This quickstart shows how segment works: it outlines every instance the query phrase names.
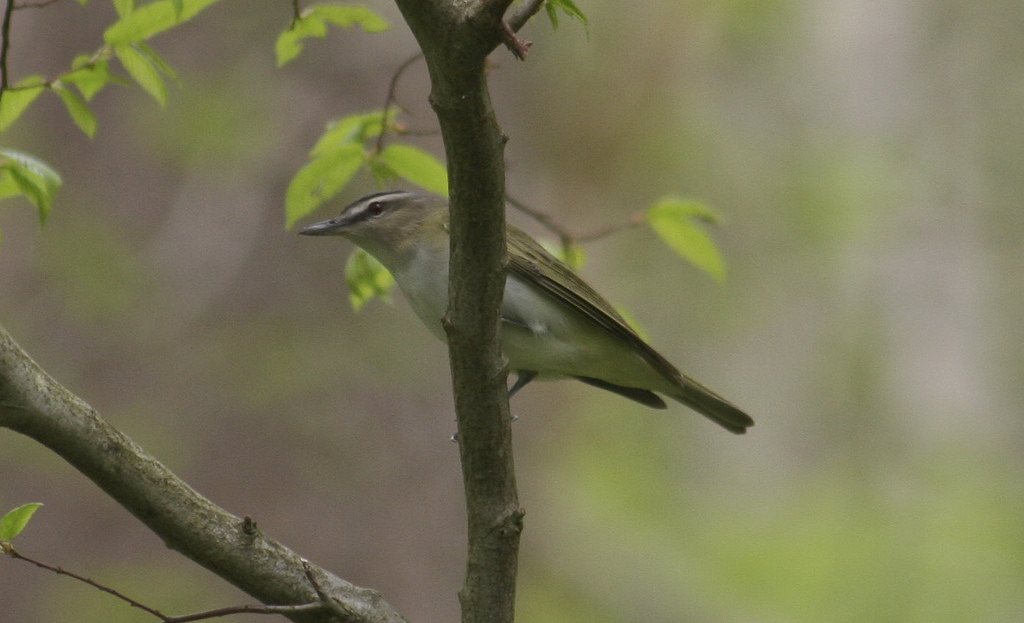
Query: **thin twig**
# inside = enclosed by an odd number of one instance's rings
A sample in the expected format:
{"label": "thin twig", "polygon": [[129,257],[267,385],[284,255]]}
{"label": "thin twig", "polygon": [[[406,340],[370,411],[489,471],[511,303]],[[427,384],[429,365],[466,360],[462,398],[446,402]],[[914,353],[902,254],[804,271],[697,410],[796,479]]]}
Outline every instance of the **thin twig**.
{"label": "thin twig", "polygon": [[9,86],[8,75],[8,53],[10,45],[10,36],[11,18],[14,7],[14,0],[6,0],[4,10],[2,26],[2,44],[0,44],[0,99]]}
{"label": "thin twig", "polygon": [[379,154],[383,149],[384,140],[388,129],[388,114],[391,107],[395,102],[395,95],[398,81],[407,68],[415,62],[424,57],[421,51],[405,61],[397,68],[390,81],[386,99],[383,109],[381,130],[377,138],[375,150]]}
{"label": "thin twig", "polygon": [[581,244],[601,239],[614,233],[640,225],[644,222],[645,216],[643,212],[639,212],[623,222],[608,225],[584,234],[573,235],[546,213],[527,205],[511,196],[506,194],[507,203],[536,221],[543,227],[558,237],[561,245],[566,248],[576,244]]}
{"label": "thin twig", "polygon": [[15,10],[23,9],[38,8],[44,8],[51,5],[61,1],[62,0],[38,0],[34,2],[23,2],[14,6]]}
{"label": "thin twig", "polygon": [[292,7],[293,11],[292,20],[289,29],[293,29],[297,23],[301,18],[301,9],[300,0],[292,0]]}
{"label": "thin twig", "polygon": [[158,611],[136,601],[114,589],[101,584],[91,579],[66,570],[23,555],[8,544],[3,550],[12,558],[30,563],[38,567],[52,572],[59,575],[64,575],[111,595],[133,607],[140,609],[166,622],[167,617]]}
{"label": "thin twig", "polygon": [[189,623],[196,621],[238,614],[275,614],[285,616],[318,611],[324,608],[324,604],[317,602],[291,606],[246,605],[226,607],[187,615],[163,618],[163,623]]}
{"label": "thin twig", "polygon": [[639,212],[631,217],[626,221],[605,226],[584,234],[574,237],[574,241],[580,244],[594,241],[608,236],[614,233],[644,224],[645,216],[644,212]]}
{"label": "thin twig", "polygon": [[568,246],[573,241],[573,236],[563,227],[556,222],[546,213],[531,207],[506,193],[506,201],[507,203],[536,221],[543,227],[552,233],[559,237],[560,241],[563,246]]}
{"label": "thin twig", "polygon": [[[24,561],[59,575],[63,575],[84,583],[96,589],[111,595],[133,607],[142,610],[166,623],[186,623],[237,614],[270,614],[289,615],[315,611],[335,605],[317,586],[317,592],[320,596],[321,601],[297,605],[245,605],[224,607],[201,612],[178,616],[168,616],[117,591],[94,580],[26,556],[14,549],[9,542],[4,542],[3,553],[15,559]],[[307,564],[307,576],[312,573]]]}

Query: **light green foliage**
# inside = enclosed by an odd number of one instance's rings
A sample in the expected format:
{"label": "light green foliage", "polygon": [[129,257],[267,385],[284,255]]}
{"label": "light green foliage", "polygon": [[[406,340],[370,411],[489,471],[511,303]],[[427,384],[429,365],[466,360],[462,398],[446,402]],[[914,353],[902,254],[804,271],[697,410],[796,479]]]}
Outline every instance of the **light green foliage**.
{"label": "light green foliage", "polygon": [[97,128],[97,121],[95,116],[82,97],[58,81],[53,84],[52,88],[58,95],[64,103],[70,115],[76,124],[85,134],[91,138],[94,136]]}
{"label": "light green foliage", "polygon": [[90,101],[103,87],[112,82],[122,82],[124,81],[109,74],[109,63],[106,59],[96,61],[93,57],[86,55],[81,55],[72,62],[73,70],[58,80],[63,83],[74,84],[79,90],[86,101]]}
{"label": "light green foliage", "polygon": [[394,111],[373,111],[346,116],[331,123],[311,151],[309,161],[292,179],[286,195],[286,227],[290,227],[341,191],[362,167],[366,166],[383,186],[399,177],[437,194],[447,195],[447,178],[445,166],[428,153],[407,144],[391,143],[378,151],[377,142],[385,123],[390,130],[397,130]]}
{"label": "light green foliage", "polygon": [[716,224],[721,222],[720,217],[703,203],[675,197],[669,197],[659,200],[645,212],[647,221],[664,242],[685,259],[720,282],[724,280],[726,271],[724,261],[714,241],[697,223],[701,221]]}
{"label": "light green foliage", "polygon": [[350,292],[350,301],[353,309],[358,312],[368,301],[378,297],[390,303],[390,294],[393,289],[395,282],[391,274],[374,258],[360,248],[356,248],[350,255],[346,263],[345,272],[346,279]]}
{"label": "light green foliage", "polygon": [[[74,123],[84,133],[92,139],[97,130],[97,118],[87,104],[107,84],[127,81],[109,73],[109,59],[116,56],[132,79],[163,107],[167,98],[165,76],[177,80],[173,70],[145,41],[150,38],[192,18],[201,11],[219,0],[159,0],[137,8],[134,0],[113,0],[119,19],[104,32],[104,44],[92,55],[81,54],[74,58],[69,71],[51,80],[35,75],[24,78],[0,94],[0,134],[7,130],[43,92],[49,90],[60,98]],[[22,195],[34,204],[39,212],[41,223],[45,221],[61,183],[60,176],[50,167],[37,158],[11,150],[0,150],[0,199]],[[78,0],[83,6],[87,0]]]}
{"label": "light green foliage", "polygon": [[191,19],[206,8],[220,0],[161,0],[147,4],[137,9],[132,9],[133,1],[121,0],[116,3],[121,18],[104,32],[104,41],[111,46],[132,44],[147,40],[156,35]]}
{"label": "light green foliage", "polygon": [[559,11],[581,22],[589,34],[589,24],[587,16],[578,8],[572,0],[547,0],[543,6],[548,16],[553,28],[557,29],[558,25],[558,15]]}
{"label": "light green foliage", "polygon": [[290,28],[279,35],[275,47],[278,66],[282,66],[297,57],[303,49],[303,39],[310,37],[322,38],[326,36],[328,23],[344,28],[361,27],[365,32],[372,33],[384,31],[390,27],[387,21],[371,10],[364,7],[321,4],[306,8],[292,23]]}
{"label": "light green foliage", "polygon": [[23,195],[34,204],[39,214],[40,222],[44,223],[50,211],[55,194],[61,187],[62,181],[58,173],[47,164],[27,154],[8,149],[0,149],[0,199],[12,196]]}
{"label": "light green foliage", "polygon": [[338,146],[321,155],[313,157],[295,176],[289,185],[286,195],[286,224],[288,228],[339,192],[351,179],[363,164],[365,155],[361,145],[353,143]]}
{"label": "light green foliage", "polygon": [[41,76],[31,76],[21,80],[3,93],[0,102],[0,134],[15,122],[27,108],[46,88],[44,80]]}
{"label": "light green foliage", "polygon": [[0,540],[8,541],[11,540],[20,534],[26,526],[34,514],[42,505],[41,503],[29,503],[18,507],[5,514],[0,520]]}
{"label": "light green foliage", "polygon": [[135,0],[113,0],[114,7],[120,17],[123,18],[130,14],[134,10]]}
{"label": "light green foliage", "polygon": [[167,95],[166,86],[159,69],[160,65],[156,61],[154,53],[140,43],[134,44],[118,44],[113,47],[113,51],[133,80],[155,99],[161,106],[165,106]]}
{"label": "light green foliage", "polygon": [[379,155],[378,161],[387,168],[386,177],[393,178],[399,177],[407,180],[429,191],[447,197],[448,191],[447,169],[439,161],[430,154],[410,145],[394,143],[385,147]]}

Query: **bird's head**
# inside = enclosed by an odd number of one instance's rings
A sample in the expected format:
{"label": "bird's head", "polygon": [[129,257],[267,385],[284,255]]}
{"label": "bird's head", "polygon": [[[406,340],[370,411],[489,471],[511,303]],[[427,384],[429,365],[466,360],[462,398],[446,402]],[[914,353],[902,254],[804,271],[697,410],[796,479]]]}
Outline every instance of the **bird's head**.
{"label": "bird's head", "polygon": [[447,247],[447,232],[448,212],[446,203],[438,197],[404,190],[393,190],[368,195],[349,204],[338,217],[310,225],[300,230],[299,234],[320,236],[337,235],[347,238],[374,256],[386,266],[392,268],[413,253],[425,247]]}

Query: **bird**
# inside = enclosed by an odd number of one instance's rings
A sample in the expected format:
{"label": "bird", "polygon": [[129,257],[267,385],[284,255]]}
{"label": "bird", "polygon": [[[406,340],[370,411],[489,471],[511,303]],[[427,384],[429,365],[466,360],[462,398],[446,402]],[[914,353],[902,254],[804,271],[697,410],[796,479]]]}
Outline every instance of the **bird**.
{"label": "bird", "polygon": [[[618,311],[563,262],[553,256],[525,232],[509,224],[506,231],[508,267],[501,311],[501,349],[517,379],[509,391],[510,397],[533,380],[573,378],[655,409],[668,407],[660,394],[674,399],[734,433],[743,433],[755,423],[749,415],[721,396],[681,372],[637,334]],[[435,336],[446,342],[442,319],[448,307],[449,240],[449,212],[447,200],[435,195],[405,190],[390,190],[367,195],[346,206],[339,216],[304,227],[299,233],[308,236],[342,236],[367,252],[388,270],[417,316]]]}

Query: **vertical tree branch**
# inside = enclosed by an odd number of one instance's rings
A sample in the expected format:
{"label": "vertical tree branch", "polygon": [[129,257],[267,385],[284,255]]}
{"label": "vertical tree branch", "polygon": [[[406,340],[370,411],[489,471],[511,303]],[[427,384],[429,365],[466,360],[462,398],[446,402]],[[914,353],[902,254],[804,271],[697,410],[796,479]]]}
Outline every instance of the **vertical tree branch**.
{"label": "vertical tree branch", "polygon": [[504,138],[498,126],[490,100],[485,71],[486,56],[503,40],[503,14],[512,0],[464,2],[423,2],[419,0],[396,0],[399,7],[423,50],[431,79],[430,101],[439,119],[448,166],[451,214],[451,263],[449,285],[449,307],[445,322],[448,337],[467,509],[469,549],[465,582],[460,592],[463,623],[510,623],[514,617],[515,586],[522,515],[516,491],[506,379],[508,370],[501,354],[499,310],[506,276]]}

